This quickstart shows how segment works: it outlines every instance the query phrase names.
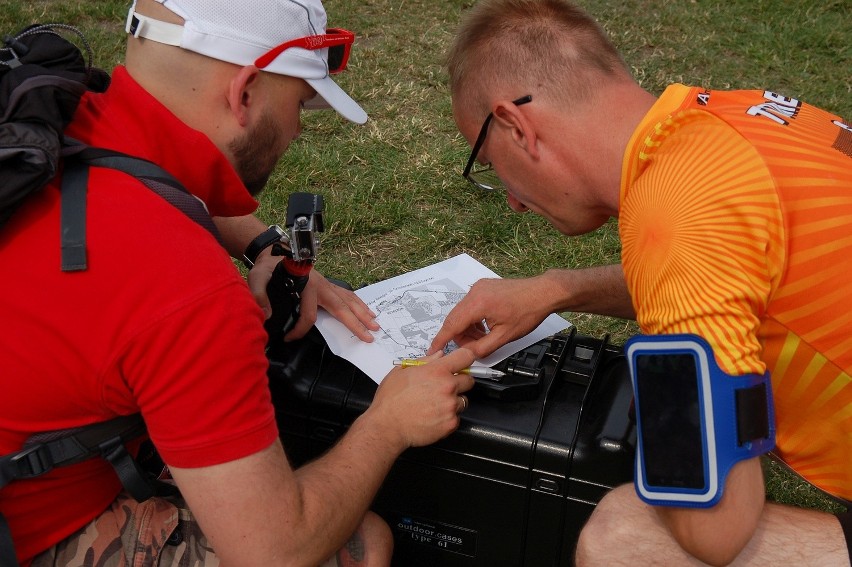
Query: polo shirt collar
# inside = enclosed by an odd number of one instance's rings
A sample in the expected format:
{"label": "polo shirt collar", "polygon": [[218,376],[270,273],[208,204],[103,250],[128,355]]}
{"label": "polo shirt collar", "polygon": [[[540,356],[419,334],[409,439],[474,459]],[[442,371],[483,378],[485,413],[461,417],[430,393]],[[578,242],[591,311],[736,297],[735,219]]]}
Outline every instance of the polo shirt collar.
{"label": "polo shirt collar", "polygon": [[204,202],[212,216],[240,216],[253,213],[258,202],[251,196],[229,161],[206,135],[189,127],[137,83],[129,74],[123,65],[114,69],[110,86],[104,94],[87,93],[80,105],[67,132],[73,137],[80,139],[91,145],[113,149],[152,161],[172,174],[193,194]]}

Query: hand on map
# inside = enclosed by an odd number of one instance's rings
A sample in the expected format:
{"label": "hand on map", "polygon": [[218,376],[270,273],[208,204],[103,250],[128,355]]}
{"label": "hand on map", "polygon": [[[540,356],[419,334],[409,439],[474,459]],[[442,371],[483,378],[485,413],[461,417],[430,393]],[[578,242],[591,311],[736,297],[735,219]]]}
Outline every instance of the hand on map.
{"label": "hand on map", "polygon": [[[342,324],[357,338],[365,342],[373,342],[373,337],[370,331],[377,331],[379,327],[375,320],[375,315],[363,301],[352,291],[336,285],[329,281],[314,268],[310,273],[308,282],[300,295],[300,315],[296,324],[284,337],[285,342],[302,338],[316,322],[318,315],[318,307],[321,307]],[[267,255],[259,256],[257,262],[247,277],[248,285],[258,304],[263,310],[267,318],[272,314],[266,287],[280,258]]]}
{"label": "hand on map", "polygon": [[315,323],[317,319],[318,307],[321,307],[344,325],[360,340],[366,342],[373,342],[373,336],[369,331],[379,331],[379,326],[375,319],[375,313],[352,291],[329,282],[324,276],[313,269],[310,274],[309,282],[301,294],[301,303],[299,320],[293,328],[284,338],[285,342],[298,339],[305,335]]}
{"label": "hand on map", "polygon": [[406,368],[397,367],[388,374],[381,383],[368,412],[372,412],[373,418],[379,420],[388,428],[387,435],[398,436],[402,449],[430,444],[446,436],[458,427],[459,421],[458,413],[466,404],[466,400],[460,407],[460,395],[474,387],[474,378],[458,372],[474,363],[474,356],[469,350],[461,348],[447,355],[437,353],[428,357],[429,363],[422,366]]}
{"label": "hand on map", "polygon": [[472,351],[478,359],[486,357],[502,346],[531,332],[551,313],[539,294],[534,293],[533,278],[527,279],[482,279],[475,283],[467,294],[447,315],[441,328],[433,340],[428,352],[432,353],[440,351],[451,341]]}

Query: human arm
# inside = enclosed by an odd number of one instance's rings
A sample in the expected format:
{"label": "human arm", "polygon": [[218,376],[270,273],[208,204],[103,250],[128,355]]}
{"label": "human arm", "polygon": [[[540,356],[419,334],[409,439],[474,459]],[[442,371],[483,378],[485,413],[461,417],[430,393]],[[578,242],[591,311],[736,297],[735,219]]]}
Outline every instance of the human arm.
{"label": "human arm", "polygon": [[[762,159],[745,139],[713,116],[685,114],[684,123],[671,127],[678,132],[659,144],[654,139],[645,146],[655,148],[644,174],[635,180],[623,199],[619,218],[624,272],[630,288],[634,293],[643,334],[687,333],[702,336],[711,346],[716,364],[728,375],[764,374],[768,364],[762,352],[767,337],[761,335],[761,318],[783,271],[784,231],[776,189]],[[764,485],[757,457],[736,464],[729,473],[721,502],[709,509],[654,508],[655,512],[683,550],[711,564],[727,564],[740,554],[753,537],[764,507]],[[705,160],[695,161],[695,152],[711,146],[719,150]],[[714,420],[733,420],[733,416],[715,411]],[[749,177],[740,174],[746,168],[753,172]]]}
{"label": "human arm", "polygon": [[[551,269],[538,276],[521,279],[483,279],[475,283],[469,292],[449,314],[432,343],[430,352],[441,350],[451,339],[472,350],[478,358],[485,357],[504,345],[532,331],[550,314],[568,311],[591,313],[626,318],[635,317],[631,300],[625,284],[620,264],[579,269]],[[476,329],[476,325],[486,319],[490,333],[485,334]]]}
{"label": "human arm", "polygon": [[[231,257],[242,260],[243,253],[251,240],[266,230],[267,226],[259,219],[253,215],[243,215],[245,216],[225,217],[212,217],[213,221],[220,233],[221,240],[223,245]],[[268,249],[263,252],[269,253]]]}
{"label": "human arm", "polygon": [[657,514],[682,549],[694,557],[711,565],[728,565],[741,553],[753,536],[760,520],[765,500],[765,486],[759,458],[755,457],[736,464],[728,474],[722,499],[712,508],[694,508],[654,507]]}
{"label": "human arm", "polygon": [[[111,382],[129,389],[115,400],[116,410],[139,408],[146,422],[151,439],[176,478],[187,501],[226,565],[265,565],[288,564],[318,564],[339,548],[364,517],[370,492],[375,490],[393,459],[408,443],[429,442],[455,428],[460,401],[456,393],[473,385],[468,375],[455,376],[453,372],[470,364],[473,354],[461,351],[450,369],[434,363],[420,373],[405,369],[390,375],[371,406],[340,447],[355,447],[339,458],[316,473],[322,477],[303,485],[288,468],[274,469],[286,461],[281,450],[265,453],[279,438],[267,378],[268,361],[263,353],[266,340],[261,312],[226,256],[211,240],[203,255],[182,250],[184,262],[160,262],[168,276],[153,282],[157,297],[142,296],[131,325],[123,326],[121,365]],[[203,276],[199,274],[206,258],[211,265]],[[416,434],[424,430],[433,436],[422,440]],[[308,531],[289,532],[291,524]],[[315,482],[321,483],[321,488],[304,487]],[[393,384],[403,384],[396,396]],[[173,293],[178,281],[182,292]],[[208,259],[218,253],[215,264]]]}
{"label": "human arm", "polygon": [[321,458],[295,471],[290,468],[279,442],[245,458],[211,467],[193,468],[171,468],[173,476],[211,544],[225,565],[317,565],[342,545],[356,528],[397,456],[408,447],[429,444],[449,434],[458,424],[458,394],[471,388],[474,382],[468,375],[454,373],[473,362],[472,352],[460,349],[450,355],[435,358],[430,364],[416,368],[396,369],[384,379],[369,409],[354,422],[345,436]]}
{"label": "human arm", "polygon": [[[300,316],[295,326],[284,336],[285,340],[293,340],[304,336],[316,322],[318,307],[322,307],[342,323],[362,341],[371,342],[373,338],[370,331],[376,331],[379,327],[374,319],[375,315],[355,293],[332,283],[314,269],[311,272],[305,288],[301,293]],[[233,258],[242,259],[243,252],[252,239],[266,230],[267,226],[252,214],[238,217],[214,217],[214,222],[219,230],[225,247]],[[280,258],[271,255],[271,247],[267,247],[260,253],[247,277],[248,284],[255,299],[267,318],[272,314],[266,287]]]}

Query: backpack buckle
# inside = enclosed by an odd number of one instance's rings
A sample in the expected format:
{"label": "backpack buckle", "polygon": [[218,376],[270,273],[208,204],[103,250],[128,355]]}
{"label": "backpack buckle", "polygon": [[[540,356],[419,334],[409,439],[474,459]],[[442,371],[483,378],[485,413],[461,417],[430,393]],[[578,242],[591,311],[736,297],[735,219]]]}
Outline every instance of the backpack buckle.
{"label": "backpack buckle", "polygon": [[15,37],[6,34],[3,38],[4,49],[9,51],[10,59],[0,59],[1,62],[10,68],[15,68],[19,67],[23,64],[20,59],[29,52],[29,48]]}
{"label": "backpack buckle", "polygon": [[54,462],[47,445],[40,444],[23,450],[11,458],[11,462],[15,464],[17,469],[17,478],[26,478],[38,476],[48,472],[54,468]]}

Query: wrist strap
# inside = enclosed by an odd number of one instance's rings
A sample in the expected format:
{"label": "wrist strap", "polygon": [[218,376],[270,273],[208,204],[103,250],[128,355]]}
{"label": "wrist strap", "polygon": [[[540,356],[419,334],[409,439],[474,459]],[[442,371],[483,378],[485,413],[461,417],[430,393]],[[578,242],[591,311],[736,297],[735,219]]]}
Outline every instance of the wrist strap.
{"label": "wrist strap", "polygon": [[277,225],[270,225],[268,229],[259,235],[251,241],[245,250],[243,256],[243,263],[249,270],[253,267],[260,253],[269,246],[281,241],[286,233]]}

